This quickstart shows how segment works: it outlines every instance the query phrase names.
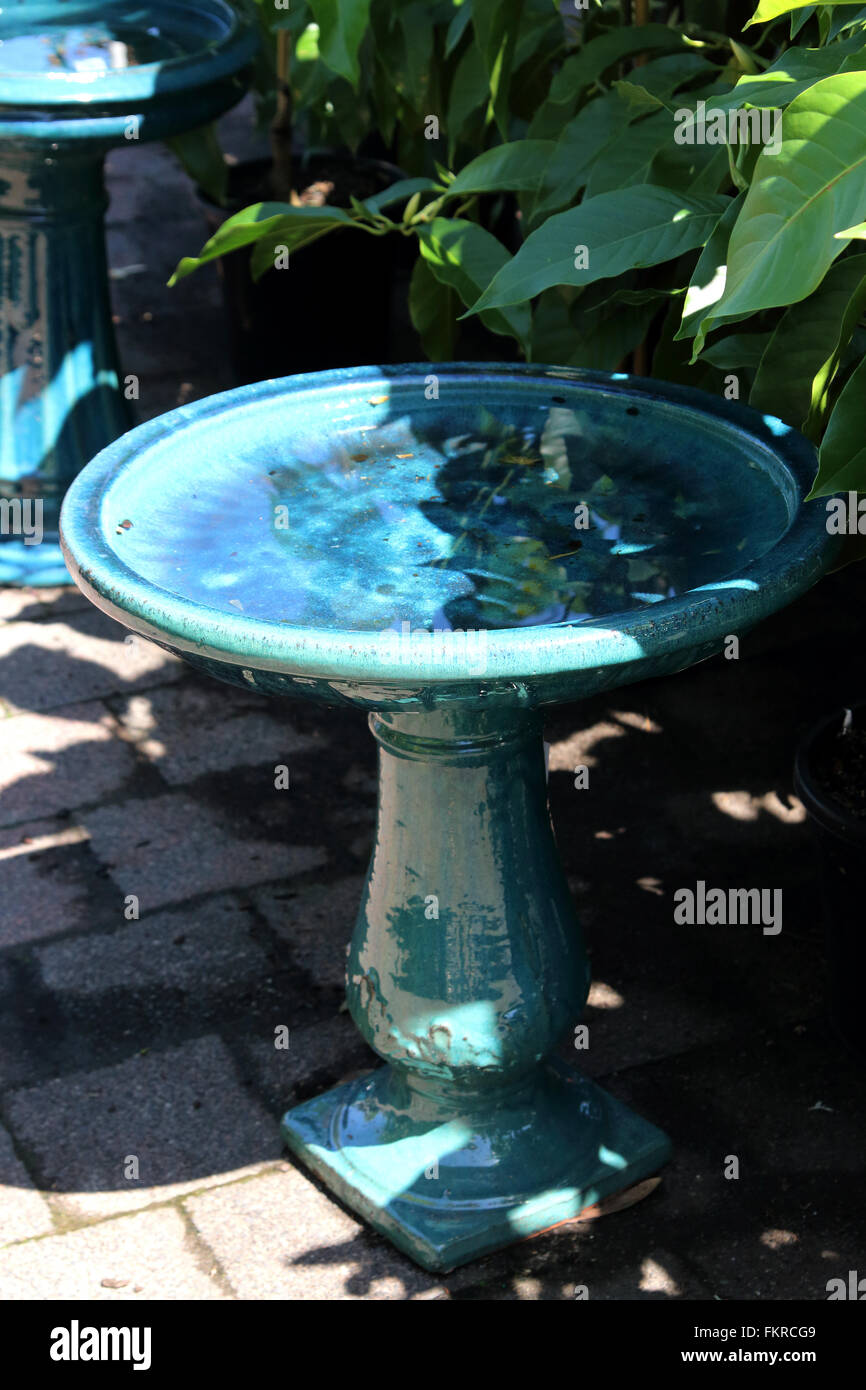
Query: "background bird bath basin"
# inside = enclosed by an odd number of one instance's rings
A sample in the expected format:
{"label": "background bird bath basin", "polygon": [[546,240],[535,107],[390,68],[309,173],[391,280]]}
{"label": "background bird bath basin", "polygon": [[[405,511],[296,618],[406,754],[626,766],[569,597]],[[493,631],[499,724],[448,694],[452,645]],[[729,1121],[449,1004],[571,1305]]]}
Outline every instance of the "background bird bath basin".
{"label": "background bird bath basin", "polygon": [[[0,541],[0,583],[56,584],[68,581],[57,539],[59,509],[66,486],[89,458],[130,426],[129,404],[120,380],[109,301],[103,223],[107,203],[101,169],[110,146],[164,138],[207,123],[241,98],[256,43],[250,24],[222,0],[157,0],[153,3],[12,0],[0,9],[0,499],[8,504]],[[34,543],[34,507],[40,503],[42,541]]]}
{"label": "background bird bath basin", "polygon": [[546,803],[541,708],[702,660],[817,580],[833,553],[822,506],[803,505],[815,462],[809,445],[784,425],[700,394],[643,380],[556,368],[444,364],[340,371],[264,382],[190,405],[137,429],[105,450],[70,488],[62,516],[63,549],[77,584],[104,611],[221,679],[268,692],[366,707],[381,752],[377,837],[347,966],[352,1017],[386,1066],[292,1110],[283,1121],[287,1143],[334,1191],[422,1264],[445,1269],[565,1218],[656,1171],[669,1153],[665,1136],[598,1087],[549,1059],[558,1041],[578,1022],[589,984],[587,959],[553,840]]}

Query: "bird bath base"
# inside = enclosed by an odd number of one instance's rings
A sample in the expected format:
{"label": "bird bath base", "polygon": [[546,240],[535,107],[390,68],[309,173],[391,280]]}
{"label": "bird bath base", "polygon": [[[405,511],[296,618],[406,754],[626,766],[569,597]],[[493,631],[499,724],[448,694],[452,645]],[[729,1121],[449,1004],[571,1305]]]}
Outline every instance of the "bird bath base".
{"label": "bird bath base", "polygon": [[379,747],[378,819],[374,847],[347,961],[347,1003],[360,1033],[386,1066],[288,1111],[282,1127],[289,1148],[343,1200],[421,1264],[445,1270],[566,1219],[657,1171],[670,1153],[665,1135],[565,1064],[589,989],[589,963],[548,817],[541,710],[653,675],[669,674],[712,654],[814,583],[834,554],[821,507],[803,504],[815,462],[812,448],[781,423],[681,387],[558,368],[436,364],[312,374],[253,384],[152,421],[105,450],[71,487],[62,516],[64,547],[75,581],[99,607],[214,676],[249,690],[363,707]]}
{"label": "bird bath base", "polygon": [[379,745],[379,818],[373,857],[349,954],[347,995],[350,1011],[365,1040],[391,1064],[289,1111],[282,1124],[287,1144],[339,1197],[426,1268],[445,1270],[577,1214],[585,1207],[652,1174],[670,1154],[667,1137],[596,1086],[546,1058],[555,1039],[576,1026],[589,989],[589,964],[548,819],[542,727],[536,714],[462,708],[423,715],[372,715],[369,722]]}
{"label": "bird bath base", "polygon": [[[521,1097],[490,1097],[485,1105],[456,1109],[414,1092],[387,1066],[288,1111],[281,1128],[288,1147],[344,1202],[424,1268],[443,1272],[577,1216],[583,1209],[654,1174],[670,1157],[670,1142],[662,1132],[592,1082],[553,1064],[540,1070]],[[487,1170],[475,1191],[463,1181],[462,1159],[483,1154]]]}

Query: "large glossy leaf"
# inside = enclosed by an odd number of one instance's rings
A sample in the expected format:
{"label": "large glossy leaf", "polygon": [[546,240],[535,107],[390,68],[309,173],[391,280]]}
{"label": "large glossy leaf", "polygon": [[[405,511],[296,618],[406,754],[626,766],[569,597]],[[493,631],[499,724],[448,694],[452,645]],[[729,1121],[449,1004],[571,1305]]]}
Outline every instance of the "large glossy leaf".
{"label": "large glossy leaf", "polygon": [[866,254],[846,257],[831,267],[820,287],[805,300],[789,307],[778,323],[763,354],[750,395],[750,403],[758,409],[777,416],[798,429],[803,427],[812,406],[813,384],[824,366],[837,354],[843,335],[849,340],[854,324],[845,333],[845,324],[853,301],[853,314],[859,316],[866,287]]}
{"label": "large glossy leaf", "polygon": [[441,191],[440,186],[430,179],[422,177],[400,180],[383,191],[364,200],[364,205],[370,212],[377,213],[403,199],[408,199],[416,193],[431,191]]}
{"label": "large glossy leaf", "polygon": [[682,35],[662,24],[651,24],[643,26],[625,26],[593,39],[565,61],[553,81],[548,99],[536,113],[529,130],[530,137],[556,138],[565,123],[574,112],[585,91],[609,69],[622,60],[637,53],[650,51],[665,52],[688,51],[688,46]]}
{"label": "large glossy leaf", "polygon": [[423,255],[419,255],[414,265],[410,283],[408,301],[411,321],[419,335],[425,352],[431,361],[447,361],[452,360],[456,333],[456,321],[459,301],[453,290],[439,281],[433,273]]}
{"label": "large glossy leaf", "polygon": [[334,72],[356,86],[359,78],[359,49],[369,24],[371,0],[309,0],[310,8],[319,27],[318,45],[320,58]]}
{"label": "large glossy leaf", "polygon": [[846,73],[821,80],[796,99],[784,114],[782,146],[776,156],[762,150],[745,202],[730,239],[725,290],[710,316],[740,315],[803,300],[820,284],[830,265],[848,243],[834,234],[860,221],[866,213],[866,73]]}
{"label": "large glossy leaf", "polygon": [[523,140],[497,146],[481,154],[462,169],[448,188],[448,196],[490,192],[536,190],[541,180],[546,166],[554,151],[553,141]]}
{"label": "large glossy leaf", "polygon": [[222,204],[226,196],[228,168],[217,134],[215,122],[173,137],[167,142],[181,163],[188,176],[215,202]]}
{"label": "large glossy leaf", "polygon": [[742,207],[742,195],[728,200],[725,210],[713,229],[699,257],[689,285],[683,309],[682,320],[674,340],[678,341],[690,337],[696,337],[693,359],[698,356],[706,334],[701,325],[724,292],[726,265],[730,235]]}
{"label": "large glossy leaf", "polygon": [[507,138],[508,114],[508,94],[515,50],[524,0],[472,0],[472,16],[475,41],[482,58],[488,81],[491,108],[502,136]]}
{"label": "large glossy leaf", "polygon": [[866,493],[866,359],[864,359],[849,378],[835,405],[819,453],[819,467],[810,497],[819,497],[850,490]]}
{"label": "large glossy leaf", "polygon": [[[798,0],[759,0],[759,5],[744,27],[758,23],[765,23],[782,15],[787,14],[802,8]],[[817,0],[813,8],[819,11],[830,8],[838,4],[860,4],[862,0]]]}
{"label": "large glossy leaf", "polygon": [[632,123],[626,137],[612,143],[605,153],[604,158],[594,161],[586,186],[586,197],[590,198],[620,188],[647,181],[652,163],[657,153],[667,146],[673,147],[674,122],[670,112],[663,110]]}
{"label": "large glossy leaf", "polygon": [[[525,302],[555,284],[587,285],[634,268],[659,264],[703,244],[728,202],[720,196],[693,198],[645,184],[607,193],[583,202],[580,206],[552,217],[528,237],[514,258],[505,264],[471,312]],[[583,268],[580,247],[588,250],[588,265]]]}
{"label": "large glossy leaf", "polygon": [[[756,75],[745,74],[729,92],[708,96],[704,92],[708,109],[715,111],[743,110],[751,107],[783,109],[822,79],[844,71],[858,71],[866,69],[866,45],[856,38],[824,48],[810,49],[789,48],[763,73]],[[647,94],[644,105],[658,99]],[[630,100],[636,105],[640,99],[635,93]]]}
{"label": "large glossy leaf", "polygon": [[[488,98],[486,73],[481,55],[476,45],[472,44],[464,52],[457,66],[449,91],[446,125],[446,132],[449,143],[449,159],[453,158],[455,150],[463,137],[464,129],[469,121],[482,106],[486,105]],[[464,0],[464,4],[468,4],[470,0]]]}
{"label": "large glossy leaf", "polygon": [[[460,218],[437,218],[419,231],[421,253],[433,275],[443,284],[455,290],[465,305],[472,305],[508,259],[508,251],[493,235],[475,223]],[[482,321],[491,331],[514,337],[527,351],[530,329],[530,313],[527,304],[482,314]]]}
{"label": "large glossy leaf", "polygon": [[604,158],[628,126],[630,113],[626,105],[611,92],[588,103],[564,128],[544,168],[536,199],[526,206],[525,215],[530,228],[539,220],[573,202],[580,190],[584,187],[595,162]]}
{"label": "large glossy leaf", "polygon": [[[252,244],[270,236],[283,223],[299,214],[301,222],[307,224],[329,222],[336,223],[352,221],[350,215],[341,209],[293,208],[290,204],[273,202],[251,205],[225,221],[215,235],[208,240],[197,257],[183,257],[169,282],[171,286],[201,266],[241,247]],[[305,225],[304,230],[312,230],[312,225]]]}

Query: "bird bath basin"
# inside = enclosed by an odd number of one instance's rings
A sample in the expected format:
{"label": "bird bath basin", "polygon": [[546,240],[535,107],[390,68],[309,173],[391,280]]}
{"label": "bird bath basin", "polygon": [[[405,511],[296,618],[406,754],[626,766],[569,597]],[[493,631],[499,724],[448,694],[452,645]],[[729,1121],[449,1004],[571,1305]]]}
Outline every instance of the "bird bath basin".
{"label": "bird bath basin", "polygon": [[131,426],[128,402],[134,389],[121,381],[110,310],[103,223],[107,203],[103,178],[103,158],[113,145],[165,138],[210,122],[242,97],[256,44],[252,27],[222,0],[158,0],[154,3],[6,0],[0,12],[0,502],[5,502],[0,533],[0,583],[52,584],[69,582],[56,534],[64,489],[88,459]]}
{"label": "bird bath basin", "polygon": [[639,379],[554,368],[458,365],[355,369],[263,382],[192,404],[139,428],[106,449],[71,486],[61,518],[63,545],[71,573],[88,598],[112,616],[220,679],[264,692],[362,706],[379,745],[379,824],[347,968],[349,1011],[385,1066],[290,1110],[282,1125],[288,1145],[335,1193],[424,1266],[444,1270],[556,1223],[657,1171],[669,1154],[662,1132],[550,1055],[579,1020],[590,982],[587,958],[554,843],[547,807],[541,719],[543,707],[687,667],[797,596],[820,576],[832,552],[823,506],[802,505],[814,468],[811,446],[782,424],[702,394]]}

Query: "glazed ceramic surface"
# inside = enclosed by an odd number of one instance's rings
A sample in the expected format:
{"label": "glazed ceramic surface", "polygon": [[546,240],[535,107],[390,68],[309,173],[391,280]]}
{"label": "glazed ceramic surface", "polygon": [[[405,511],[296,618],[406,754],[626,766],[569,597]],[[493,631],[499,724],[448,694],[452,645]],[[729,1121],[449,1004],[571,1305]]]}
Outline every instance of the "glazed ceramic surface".
{"label": "glazed ceramic surface", "polygon": [[121,384],[110,311],[103,227],[106,200],[102,170],[105,153],[113,145],[163,138],[206,123],[240,99],[256,44],[250,25],[222,0],[146,4],[8,1],[0,11],[0,498],[19,505],[41,502],[43,541],[31,544],[10,526],[0,538],[0,583],[59,583],[68,580],[57,540],[59,507],[68,482],[92,456],[131,425],[129,406]]}
{"label": "glazed ceramic surface", "polygon": [[268,693],[362,705],[381,750],[377,839],[349,955],[346,993],[354,1020],[386,1065],[289,1112],[283,1124],[287,1143],[335,1192],[422,1264],[444,1269],[552,1224],[655,1171],[669,1154],[666,1136],[599,1088],[549,1060],[557,1043],[578,1022],[590,982],[586,953],[554,844],[547,807],[540,708],[702,660],[815,582],[834,554],[821,506],[802,505],[815,467],[811,446],[784,425],[714,398],[650,381],[555,368],[442,364],[323,373],[265,382],[190,405],[134,431],[104,451],[71,486],[62,517],[63,546],[76,583],[104,611],[219,678]]}

